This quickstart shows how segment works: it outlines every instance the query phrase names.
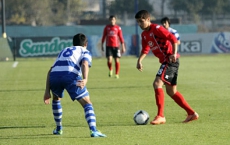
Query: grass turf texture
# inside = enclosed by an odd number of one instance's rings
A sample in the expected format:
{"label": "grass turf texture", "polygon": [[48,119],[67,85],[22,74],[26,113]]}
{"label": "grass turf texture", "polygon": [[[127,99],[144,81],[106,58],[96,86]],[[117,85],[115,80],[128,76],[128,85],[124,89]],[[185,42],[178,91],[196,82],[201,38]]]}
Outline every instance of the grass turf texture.
{"label": "grass turf texture", "polygon": [[84,118],[84,114],[80,104],[76,102],[72,102],[67,93],[65,91],[65,96],[62,101],[64,134],[60,136],[51,135],[55,126],[52,114],[51,105],[43,105],[43,95],[45,87],[45,80],[48,69],[53,64],[54,58],[47,58],[19,59],[17,68],[12,67],[13,61],[4,62],[0,62],[1,69],[0,78],[0,95],[1,99],[0,104],[0,145],[23,145],[27,144],[36,145],[48,145],[64,144],[69,145],[73,144],[82,145],[160,145],[180,145],[178,144],[192,145],[229,144],[230,128],[230,99],[229,95],[230,91],[229,75],[230,67],[230,55],[212,55],[204,56],[182,56],[180,60],[181,63],[179,72],[178,89],[194,109],[198,112],[200,116],[199,120],[186,124],[181,123],[186,117],[186,113],[167,96],[165,98],[165,115],[167,120],[166,124],[155,126],[149,124],[141,126],[135,125],[133,118],[133,114],[138,110],[142,109],[148,112],[151,120],[155,117],[156,113],[155,101],[152,86],[152,82],[160,65],[155,57],[149,56],[143,61],[144,71],[140,73],[136,68],[136,62],[137,58],[131,57],[122,57],[121,64],[120,79],[109,78],[105,58],[94,58],[92,68],[90,68],[89,80],[87,85],[94,107],[97,118],[97,128],[108,136],[107,138],[90,138],[88,127]]}

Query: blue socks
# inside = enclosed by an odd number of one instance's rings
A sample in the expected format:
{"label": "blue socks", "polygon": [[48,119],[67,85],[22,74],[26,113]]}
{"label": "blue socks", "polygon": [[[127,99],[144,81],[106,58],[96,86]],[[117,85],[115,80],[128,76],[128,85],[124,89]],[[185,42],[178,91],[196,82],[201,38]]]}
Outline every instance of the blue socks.
{"label": "blue socks", "polygon": [[62,130],[62,109],[61,102],[58,100],[53,100],[52,103],[52,107],[54,119],[56,123],[57,128],[56,129],[57,131]]}
{"label": "blue socks", "polygon": [[94,111],[92,104],[87,104],[84,106],[85,118],[89,126],[89,129],[93,131],[97,131],[96,126],[96,119]]}
{"label": "blue socks", "polygon": [[[57,127],[56,130],[58,131],[62,130],[62,109],[61,102],[58,100],[53,100],[52,103],[52,107],[54,119]],[[94,111],[92,104],[87,104],[84,106],[85,118],[88,124],[90,130],[95,131],[97,131],[96,126],[96,119]]]}

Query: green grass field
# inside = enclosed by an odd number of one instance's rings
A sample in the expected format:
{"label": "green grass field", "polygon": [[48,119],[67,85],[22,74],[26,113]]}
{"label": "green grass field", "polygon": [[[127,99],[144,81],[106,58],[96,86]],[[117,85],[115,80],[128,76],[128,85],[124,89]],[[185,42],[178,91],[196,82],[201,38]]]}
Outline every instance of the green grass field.
{"label": "green grass field", "polygon": [[200,56],[182,56],[180,60],[181,64],[180,67],[178,83],[178,89],[194,109],[198,112],[200,116],[199,120],[186,124],[181,123],[186,117],[186,113],[167,96],[165,98],[165,115],[167,120],[166,124],[155,126],[149,124],[141,126],[135,125],[133,119],[133,114],[138,110],[142,109],[148,112],[152,121],[156,114],[156,108],[152,84],[156,73],[160,65],[155,57],[149,56],[143,61],[144,71],[140,73],[136,68],[136,57],[123,57],[121,60],[121,66],[120,79],[109,78],[105,58],[94,58],[92,68],[90,69],[89,80],[87,85],[97,118],[97,128],[108,136],[107,138],[90,138],[88,127],[84,118],[83,110],[78,102],[72,102],[67,93],[65,91],[65,96],[62,101],[64,134],[60,136],[51,135],[55,126],[52,114],[51,105],[44,105],[43,98],[46,75],[49,68],[53,63],[54,58],[45,58],[19,59],[17,67],[13,68],[12,66],[14,62],[10,61],[6,62],[0,62],[1,71],[0,76],[0,145],[55,145],[57,144],[64,145],[162,145],[228,145],[230,141],[230,76],[230,55],[205,55]]}

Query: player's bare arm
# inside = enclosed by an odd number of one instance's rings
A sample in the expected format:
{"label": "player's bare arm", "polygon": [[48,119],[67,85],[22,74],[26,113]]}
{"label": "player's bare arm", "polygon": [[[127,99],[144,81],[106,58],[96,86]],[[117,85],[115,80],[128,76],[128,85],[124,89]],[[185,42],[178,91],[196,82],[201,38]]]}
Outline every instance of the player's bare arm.
{"label": "player's bare arm", "polygon": [[[104,42],[102,37],[101,46],[101,50],[104,51],[104,45],[103,47]],[[103,32],[103,34],[104,34],[104,33]]]}
{"label": "player's bare arm", "polygon": [[176,62],[177,54],[178,45],[179,44],[175,43],[173,45],[173,54],[169,56],[170,63],[171,62]]}
{"label": "player's bare arm", "polygon": [[138,70],[142,72],[143,70],[142,60],[146,57],[146,54],[142,53],[141,54],[138,59],[136,67]]}
{"label": "player's bare arm", "polygon": [[49,78],[50,73],[51,69],[50,69],[47,74],[46,85],[46,87],[44,95],[44,99],[43,99],[45,104],[50,104],[50,97],[51,99],[50,91]]}
{"label": "player's bare arm", "polygon": [[83,61],[81,66],[82,74],[82,80],[79,80],[76,85],[82,88],[84,88],[85,87],[87,83],[89,70],[89,66],[88,61],[84,60],[86,61]]}
{"label": "player's bare arm", "polygon": [[179,46],[181,44],[180,40],[178,40],[177,43]]}
{"label": "player's bare arm", "polygon": [[107,34],[106,33],[106,29],[105,31],[106,26],[103,31],[103,34],[101,42],[101,50],[104,51],[104,45],[103,47],[104,41],[105,39]]}
{"label": "player's bare arm", "polygon": [[122,51],[121,52],[122,54],[126,52],[125,44],[123,42],[122,45]]}

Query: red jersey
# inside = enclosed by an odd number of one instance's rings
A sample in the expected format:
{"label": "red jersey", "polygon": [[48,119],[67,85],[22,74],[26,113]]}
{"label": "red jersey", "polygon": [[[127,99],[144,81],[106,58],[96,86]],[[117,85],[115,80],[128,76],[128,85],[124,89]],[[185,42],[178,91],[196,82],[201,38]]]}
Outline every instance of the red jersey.
{"label": "red jersey", "polygon": [[[113,47],[119,47],[120,44],[121,43],[124,43],[124,39],[123,39],[121,27],[117,25],[106,25],[106,27],[104,29],[102,39],[102,44],[104,43],[105,37],[106,39],[106,46]],[[119,42],[120,39],[120,43]]]}
{"label": "red jersey", "polygon": [[[147,55],[150,49],[154,55],[159,58],[159,62],[162,63],[168,61],[169,61],[169,56],[173,54],[173,48],[172,44],[176,43],[177,41],[176,37],[163,27],[159,25],[155,24],[151,24],[150,27],[151,28],[147,31],[143,31],[141,35],[142,39],[142,50],[141,52]],[[177,54],[177,59],[179,56],[179,54]]]}

